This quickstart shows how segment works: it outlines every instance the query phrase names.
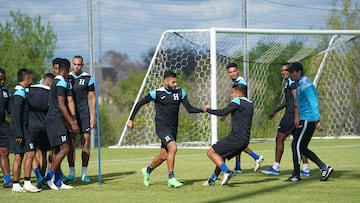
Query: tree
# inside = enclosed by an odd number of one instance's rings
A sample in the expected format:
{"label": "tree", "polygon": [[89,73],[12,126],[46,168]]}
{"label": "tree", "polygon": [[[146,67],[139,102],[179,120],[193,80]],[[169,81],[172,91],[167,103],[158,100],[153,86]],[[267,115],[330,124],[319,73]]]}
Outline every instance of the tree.
{"label": "tree", "polygon": [[341,0],[342,8],[338,10],[337,4],[338,6],[338,0],[332,0],[332,8],[330,16],[327,22],[327,24],[328,28],[333,29],[360,29],[360,6],[358,2],[353,3],[354,8],[352,8],[352,0]]}
{"label": "tree", "polygon": [[31,17],[18,11],[16,12],[10,11],[11,21],[6,21],[4,24],[0,23],[0,67],[4,68],[7,73],[8,83],[9,88],[11,88],[18,82],[16,76],[18,69],[23,68],[31,69],[34,73],[34,79],[36,80],[40,78],[48,68],[48,62],[52,59],[57,39],[49,22],[45,25],[42,25],[40,16]]}

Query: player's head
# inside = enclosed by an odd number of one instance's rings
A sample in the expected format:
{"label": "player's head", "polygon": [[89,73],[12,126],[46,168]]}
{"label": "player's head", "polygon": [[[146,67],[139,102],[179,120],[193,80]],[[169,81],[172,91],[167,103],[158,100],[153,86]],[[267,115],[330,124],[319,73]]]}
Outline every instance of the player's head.
{"label": "player's head", "polygon": [[297,62],[293,62],[295,63],[291,63],[288,69],[289,74],[290,72],[290,77],[294,80],[298,81],[300,78],[304,73],[304,69],[301,63]]}
{"label": "player's head", "polygon": [[52,71],[54,75],[58,75],[59,73],[59,63],[60,63],[62,59],[60,58],[56,58],[52,60]]}
{"label": "player's head", "polygon": [[69,60],[64,58],[64,59],[61,60],[59,64],[59,74],[66,78],[68,76],[70,68],[70,62]]}
{"label": "player's head", "polygon": [[288,73],[288,69],[290,65],[290,63],[286,62],[282,63],[280,65],[280,70],[281,76],[285,79],[289,78],[290,76],[289,71]]}
{"label": "player's head", "polygon": [[46,86],[49,86],[50,87],[52,83],[55,76],[53,75],[55,74],[50,73],[46,73],[43,77],[43,79],[42,84]]}
{"label": "player's head", "polygon": [[6,73],[4,69],[0,68],[0,87],[4,87],[5,86],[6,78]]}
{"label": "player's head", "polygon": [[247,86],[242,84],[237,84],[233,85],[231,92],[231,96],[232,98],[239,97],[246,97],[247,93]]}
{"label": "player's head", "polygon": [[25,87],[28,87],[32,82],[32,71],[28,69],[24,68],[23,68],[19,70],[17,74],[17,78],[19,83]]}
{"label": "player's head", "polygon": [[83,57],[79,55],[77,55],[73,57],[72,62],[72,71],[77,75],[79,75],[82,71],[83,65],[84,67],[83,61]]}
{"label": "player's head", "polygon": [[228,75],[230,76],[230,78],[234,80],[235,79],[239,76],[239,71],[237,65],[238,64],[232,63],[231,63],[226,66]]}
{"label": "player's head", "polygon": [[164,74],[164,84],[166,89],[171,90],[175,90],[177,86],[177,74],[169,70],[166,70]]}

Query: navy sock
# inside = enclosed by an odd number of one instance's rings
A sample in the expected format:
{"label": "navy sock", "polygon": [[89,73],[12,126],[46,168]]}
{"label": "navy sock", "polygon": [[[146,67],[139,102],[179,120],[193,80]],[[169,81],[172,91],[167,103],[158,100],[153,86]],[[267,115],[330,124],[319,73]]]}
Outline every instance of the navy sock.
{"label": "navy sock", "polygon": [[172,172],[171,170],[168,174],[168,178],[171,179],[175,177],[174,174],[173,170]]}
{"label": "navy sock", "polygon": [[39,168],[35,168],[34,170],[33,168],[33,171],[37,179],[38,180],[44,178],[42,176]]}
{"label": "navy sock", "polygon": [[210,180],[216,181],[217,177],[218,176],[214,173],[213,173],[210,178]]}
{"label": "navy sock", "polygon": [[62,183],[63,175],[61,171],[59,171],[55,173],[55,185],[58,187],[60,187]]}
{"label": "navy sock", "polygon": [[251,150],[250,155],[254,160],[257,160],[259,157],[259,155],[252,151]]}
{"label": "navy sock", "polygon": [[150,174],[153,170],[154,169],[150,166],[148,166],[147,169],[147,173],[149,173]]}
{"label": "navy sock", "polygon": [[235,170],[241,170],[240,161],[238,160],[236,160],[235,165]]}
{"label": "navy sock", "polygon": [[219,167],[221,170],[222,171],[225,173],[229,172],[229,169],[225,163],[222,163]]}
{"label": "navy sock", "polygon": [[46,176],[45,179],[47,181],[51,179],[54,175],[54,171],[53,171],[50,169],[49,168]]}

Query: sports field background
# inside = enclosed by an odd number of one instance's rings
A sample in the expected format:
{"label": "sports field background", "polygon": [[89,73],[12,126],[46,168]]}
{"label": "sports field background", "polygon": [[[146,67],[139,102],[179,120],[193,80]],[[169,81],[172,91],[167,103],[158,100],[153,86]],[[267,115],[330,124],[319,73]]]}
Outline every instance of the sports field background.
{"label": "sports field background", "polygon": [[[237,176],[230,180],[229,184],[225,186],[220,185],[221,180],[217,181],[214,187],[202,186],[203,182],[211,175],[214,165],[206,156],[206,149],[179,149],[176,157],[175,172],[176,178],[185,183],[183,187],[176,189],[167,187],[167,172],[165,163],[152,173],[150,187],[143,186],[140,169],[148,165],[154,156],[158,153],[159,149],[117,149],[101,148],[101,161],[102,183],[98,184],[98,175],[97,149],[93,149],[89,166],[89,175],[92,181],[88,184],[84,184],[78,179],[71,184],[76,187],[72,190],[64,190],[60,191],[44,190],[39,193],[12,193],[10,189],[0,188],[0,196],[1,202],[111,202],[278,202],[360,202],[360,160],[360,139],[334,139],[330,140],[312,140],[310,146],[323,160],[334,168],[334,172],[327,182],[319,182],[320,172],[314,163],[310,162],[312,176],[303,178],[303,182],[297,183],[282,182],[292,174],[292,163],[290,146],[291,140],[286,141],[286,146],[281,164],[281,176],[269,176],[262,174],[260,170],[266,169],[273,163],[274,155],[274,142],[249,143],[252,149],[265,157],[264,163],[257,173],[253,171],[254,161],[246,154],[242,154],[242,164],[243,174]],[[80,175],[81,165],[80,153],[78,149],[76,163],[76,175]],[[67,160],[63,161],[62,167],[64,172],[68,174]],[[229,160],[228,165],[233,168],[235,160]],[[11,161],[14,157],[10,155]]]}

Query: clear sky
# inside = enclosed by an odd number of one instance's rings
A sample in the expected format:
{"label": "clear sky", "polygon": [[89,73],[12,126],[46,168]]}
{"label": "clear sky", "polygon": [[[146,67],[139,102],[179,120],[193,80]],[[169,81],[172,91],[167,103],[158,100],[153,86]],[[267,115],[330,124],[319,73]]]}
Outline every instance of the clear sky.
{"label": "clear sky", "polygon": [[[243,20],[243,1],[239,0],[114,0],[93,0],[94,50],[96,61],[106,50],[112,50],[126,54],[133,60],[141,61],[143,55],[156,46],[162,33],[169,29],[192,29],[216,27],[224,27],[241,28]],[[51,0],[0,0],[0,23],[9,19],[9,12],[18,10],[31,16],[41,15],[43,23],[49,22],[53,27],[58,39],[55,57],[66,57],[70,58],[74,55],[83,55],[86,61],[88,57],[88,35],[87,0],[63,0],[59,1]],[[325,29],[331,8],[331,0],[247,0],[247,16],[248,28],[295,29]]]}

